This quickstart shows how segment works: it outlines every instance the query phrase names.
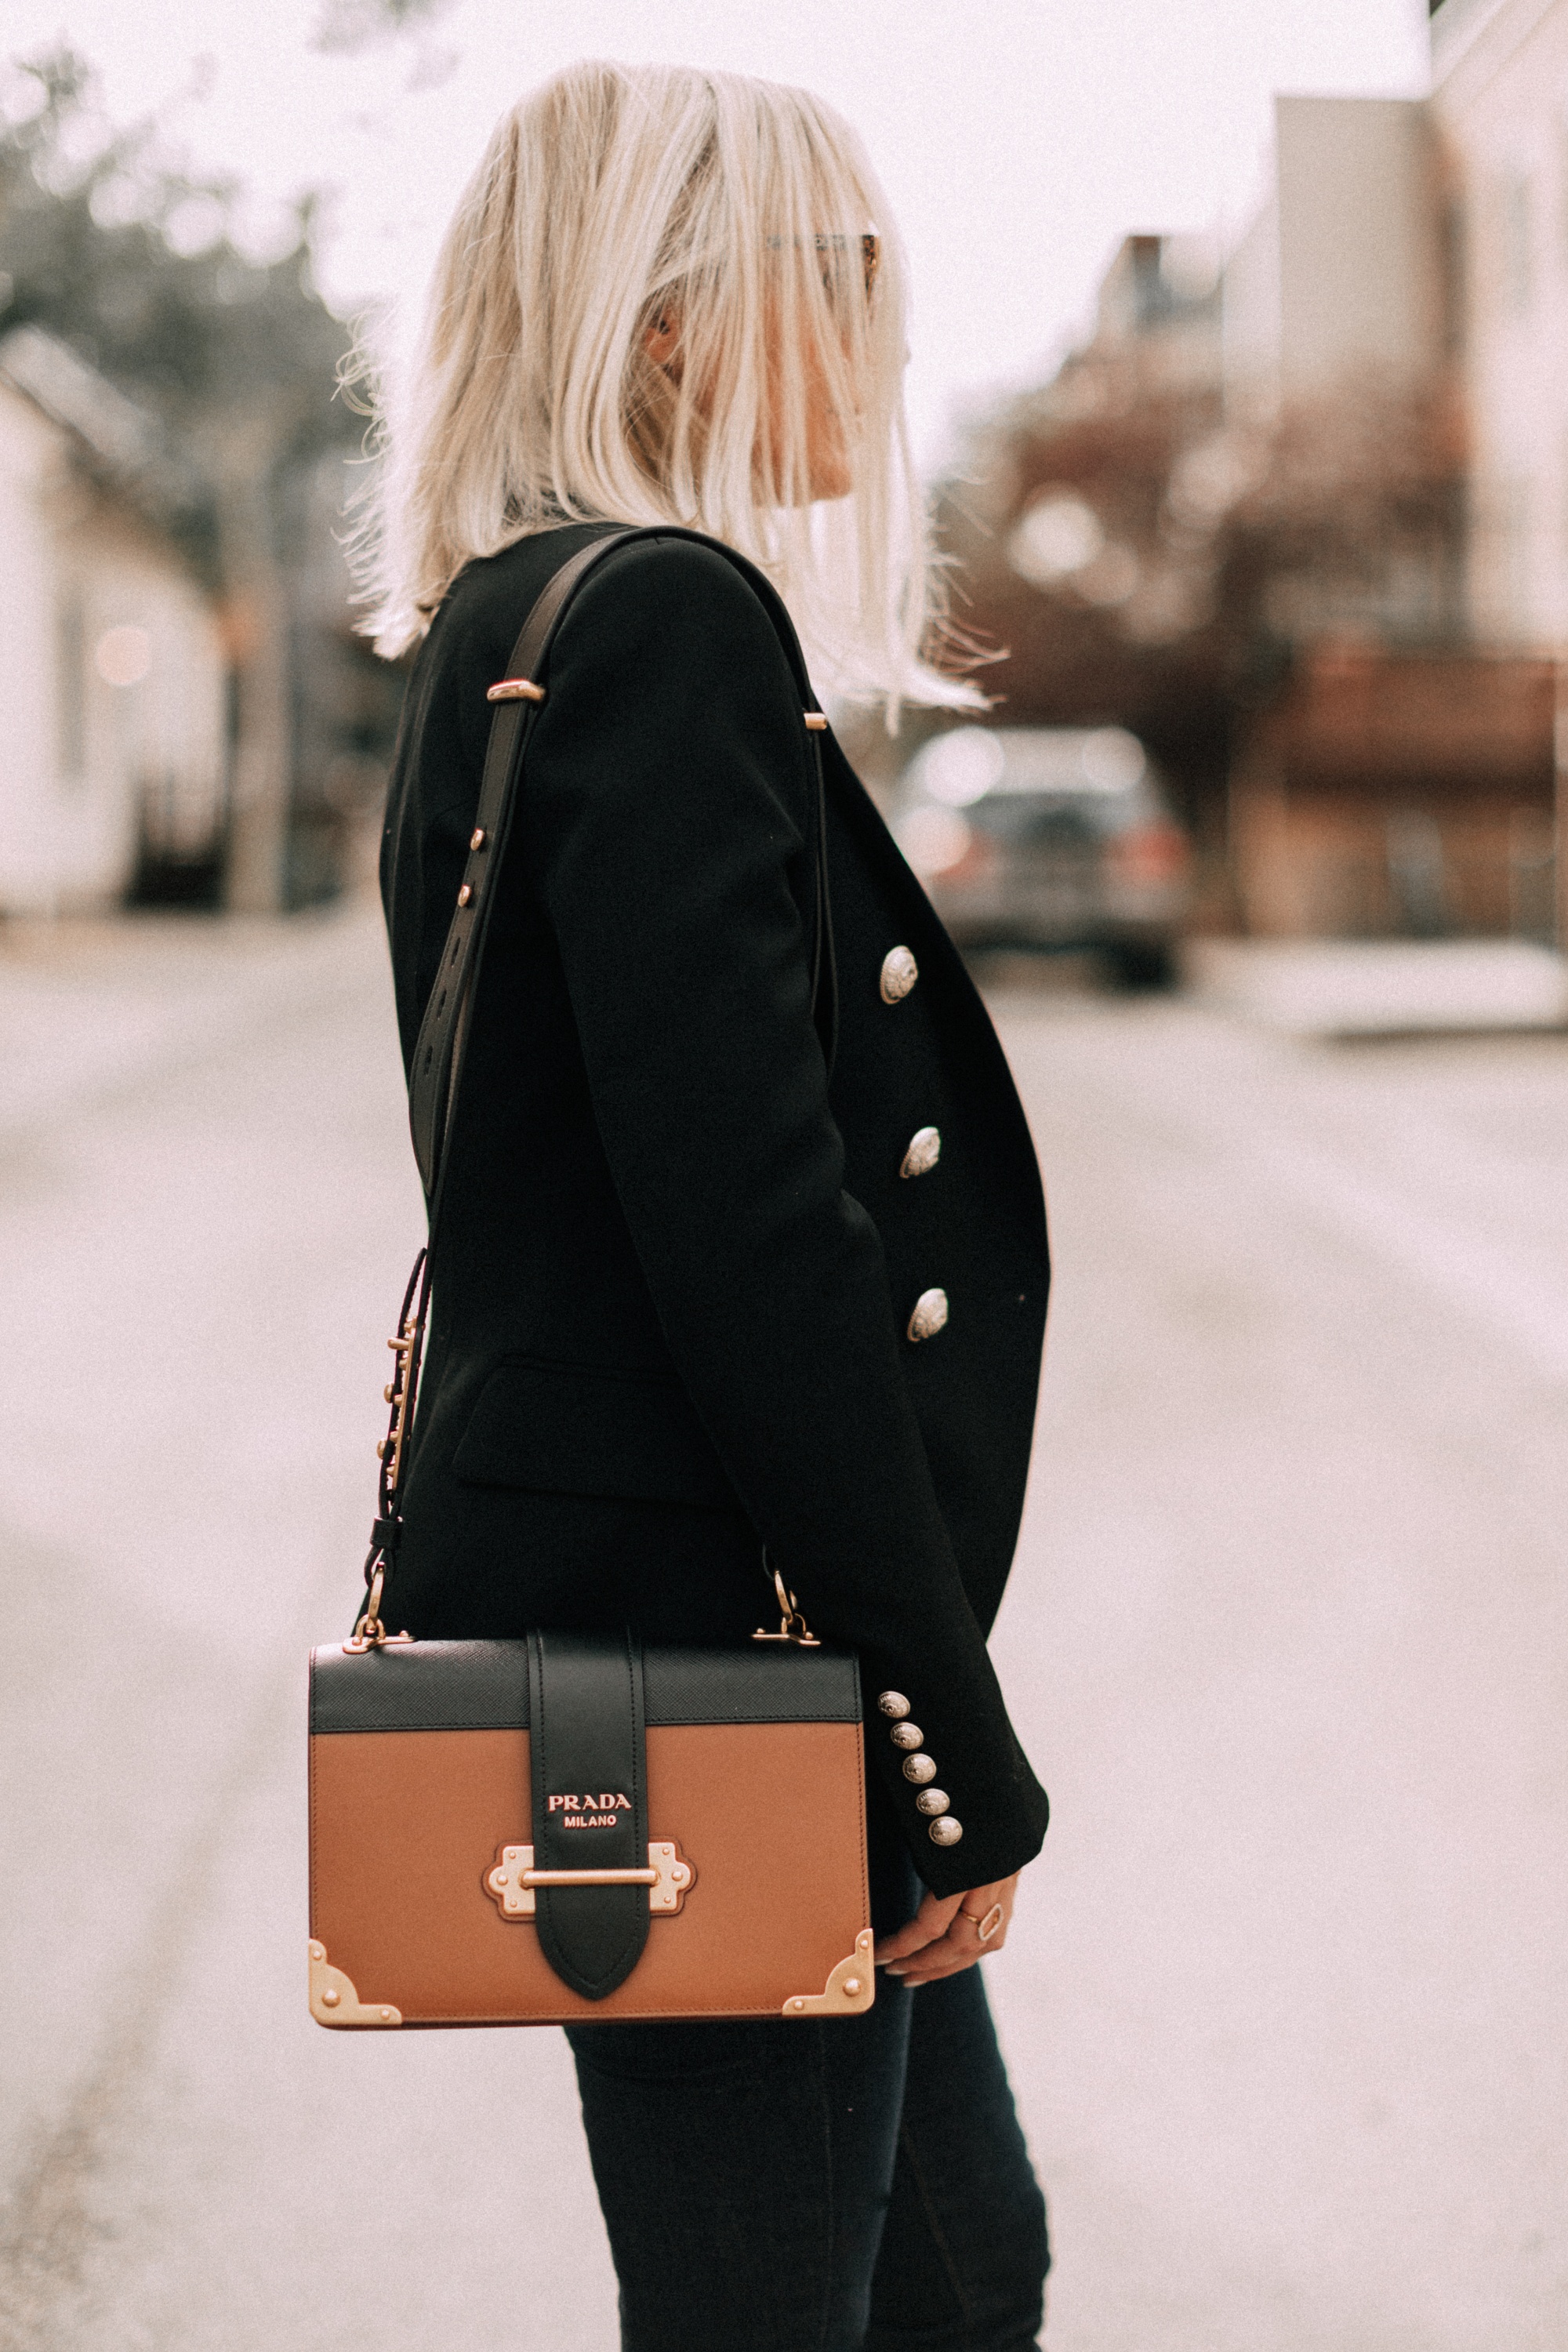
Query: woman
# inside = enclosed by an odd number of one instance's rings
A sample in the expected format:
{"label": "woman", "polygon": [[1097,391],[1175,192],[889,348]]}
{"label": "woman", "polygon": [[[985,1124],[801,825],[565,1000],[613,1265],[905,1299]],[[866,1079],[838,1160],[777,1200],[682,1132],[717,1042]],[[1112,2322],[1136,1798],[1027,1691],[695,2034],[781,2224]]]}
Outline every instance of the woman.
{"label": "woman", "polygon": [[[868,1728],[875,1916],[885,1978],[870,2013],[832,2025],[624,2025],[570,2033],[632,2352],[1032,2345],[1047,2263],[1044,2219],[973,1962],[1004,1943],[1017,1872],[1039,1850],[1047,1808],[1012,1731],[984,1646],[1014,1551],[1027,1463],[1047,1285],[1043,1207],[1027,1129],[990,1024],[949,941],[843,757],[827,742],[826,854],[837,986],[812,992],[816,807],[811,735],[768,589],[709,546],[672,536],[604,557],[561,626],[492,920],[435,1247],[435,1307],[392,1607],[416,1636],[456,1638],[637,1624],[648,1640],[747,1641],[765,1604],[764,1543],[819,1633],[857,1648],[869,1692],[907,1695],[944,1787],[918,1791],[879,1717]],[[406,411],[392,418],[375,558],[381,650],[419,649],[390,795],[382,876],[405,1056],[431,988],[472,826],[495,682],[532,601],[562,562],[614,524],[695,526],[752,559],[800,626],[817,674],[851,694],[963,699],[917,661],[928,622],[919,505],[902,441],[903,282],[885,206],[847,126],[806,93],[700,71],[580,65],[505,116],[448,232]]]}

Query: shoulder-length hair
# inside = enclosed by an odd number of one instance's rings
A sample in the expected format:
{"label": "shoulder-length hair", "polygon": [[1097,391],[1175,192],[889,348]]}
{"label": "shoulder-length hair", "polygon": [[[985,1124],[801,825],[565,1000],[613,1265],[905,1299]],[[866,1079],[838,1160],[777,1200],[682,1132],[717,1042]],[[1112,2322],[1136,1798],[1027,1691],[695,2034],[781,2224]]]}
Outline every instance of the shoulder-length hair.
{"label": "shoulder-length hair", "polygon": [[[581,62],[559,73],[502,116],[440,249],[420,341],[405,383],[379,407],[378,465],[359,554],[371,635],[388,656],[416,643],[464,565],[539,530],[579,519],[692,526],[719,537],[757,562],[784,595],[824,688],[858,698],[954,702],[979,698],[921,663],[934,618],[925,512],[909,447],[900,386],[906,354],[906,271],[898,236],[858,138],[835,110],[808,92],[750,78],[680,68]],[[814,501],[807,416],[824,404],[841,422],[848,494]],[[668,362],[656,364],[647,340],[671,320],[679,341]]]}

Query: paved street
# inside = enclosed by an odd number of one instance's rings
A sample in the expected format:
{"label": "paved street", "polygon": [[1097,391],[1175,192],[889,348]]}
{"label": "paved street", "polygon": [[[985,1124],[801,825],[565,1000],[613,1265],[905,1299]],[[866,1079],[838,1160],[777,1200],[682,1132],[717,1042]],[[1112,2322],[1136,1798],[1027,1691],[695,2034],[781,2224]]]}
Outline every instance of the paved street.
{"label": "paved street", "polygon": [[[1052,1832],[992,1982],[1056,2227],[1051,2352],[1560,2352],[1567,2341],[1568,1585],[1568,1039],[1313,1045],[1189,1006],[1001,990],[995,999],[1047,1167],[1058,1264],[1045,1403],[1025,1545],[996,1645],[1005,1685],[1057,1804]],[[614,2292],[557,2034],[327,2036],[304,2011],[302,1654],[354,1607],[390,1318],[419,1229],[380,940],[360,913],[277,931],[173,924],[0,936],[0,1415],[7,1675],[0,1832],[0,2346],[31,2352],[615,2352]]]}

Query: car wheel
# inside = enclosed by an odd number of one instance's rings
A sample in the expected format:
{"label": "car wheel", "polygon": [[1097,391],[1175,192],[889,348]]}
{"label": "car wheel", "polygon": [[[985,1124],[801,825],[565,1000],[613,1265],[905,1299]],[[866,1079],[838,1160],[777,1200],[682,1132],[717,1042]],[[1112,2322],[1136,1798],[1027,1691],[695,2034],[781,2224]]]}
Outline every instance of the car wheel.
{"label": "car wheel", "polygon": [[1167,990],[1174,985],[1177,975],[1173,950],[1168,942],[1144,942],[1133,944],[1122,944],[1105,950],[1104,957],[1108,976],[1113,987],[1125,992],[1142,992]]}

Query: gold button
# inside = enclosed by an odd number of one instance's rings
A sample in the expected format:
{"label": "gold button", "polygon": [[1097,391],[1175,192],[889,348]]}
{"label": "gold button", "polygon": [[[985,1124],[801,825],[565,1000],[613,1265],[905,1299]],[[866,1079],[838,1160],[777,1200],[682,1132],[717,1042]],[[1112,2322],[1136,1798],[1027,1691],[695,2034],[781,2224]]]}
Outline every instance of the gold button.
{"label": "gold button", "polygon": [[897,1721],[906,1718],[910,1711],[910,1702],[900,1693],[889,1690],[880,1694],[877,1701],[879,1711],[887,1718]]}
{"label": "gold button", "polygon": [[910,1722],[902,1722],[893,1727],[889,1736],[894,1748],[903,1750],[911,1751],[919,1748],[923,1744],[923,1733],[920,1727]]}
{"label": "gold button", "polygon": [[915,1799],[917,1811],[929,1817],[942,1814],[946,1811],[951,1801],[947,1792],[934,1786],[922,1789]]}
{"label": "gold button", "polygon": [[907,1327],[907,1335],[911,1342],[921,1342],[939,1334],[946,1326],[949,1317],[949,1302],[945,1291],[940,1287],[932,1287],[921,1293],[915,1305]]}
{"label": "gold button", "polygon": [[963,1834],[962,1823],[951,1814],[945,1814],[931,1823],[929,1834],[932,1843],[942,1847],[953,1846],[960,1842]]}
{"label": "gold button", "polygon": [[880,971],[879,988],[882,1000],[890,1005],[901,1002],[914,987],[920,975],[914,956],[907,946],[898,945],[889,950],[884,960]]}
{"label": "gold button", "polygon": [[900,1177],[907,1179],[921,1175],[934,1168],[940,1160],[942,1146],[941,1131],[934,1126],[926,1126],[918,1130],[910,1142],[900,1169]]}
{"label": "gold button", "polygon": [[918,1786],[926,1785],[934,1780],[937,1769],[933,1759],[921,1752],[907,1757],[901,1768],[906,1780]]}

